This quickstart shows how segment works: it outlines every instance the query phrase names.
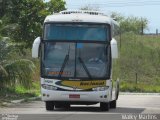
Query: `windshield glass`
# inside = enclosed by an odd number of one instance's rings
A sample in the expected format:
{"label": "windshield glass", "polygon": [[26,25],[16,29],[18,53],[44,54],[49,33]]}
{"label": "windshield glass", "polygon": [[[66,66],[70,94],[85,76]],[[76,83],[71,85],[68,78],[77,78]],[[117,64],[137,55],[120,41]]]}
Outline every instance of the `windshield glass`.
{"label": "windshield glass", "polygon": [[59,78],[79,78],[96,79],[105,78],[109,77],[109,52],[108,48],[106,44],[94,43],[81,43],[63,42],[44,42],[42,45],[42,49],[44,49],[44,52],[42,52],[42,75],[46,77]]}
{"label": "windshield glass", "polygon": [[45,25],[44,36],[44,40],[84,40],[101,41],[105,41],[109,40],[109,32],[108,34],[109,29],[107,25],[94,25],[90,24],[92,25],[74,24],[54,24],[46,23]]}

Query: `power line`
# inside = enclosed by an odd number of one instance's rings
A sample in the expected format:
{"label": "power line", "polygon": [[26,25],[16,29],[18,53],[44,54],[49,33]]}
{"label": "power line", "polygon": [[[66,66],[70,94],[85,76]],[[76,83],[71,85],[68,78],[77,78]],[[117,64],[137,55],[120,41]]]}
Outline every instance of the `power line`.
{"label": "power line", "polygon": [[[120,0],[116,1],[115,0],[113,1],[107,1],[108,4],[109,3],[131,3],[135,2],[133,3],[146,2],[160,2],[159,0],[151,0],[153,1],[147,0],[137,0],[139,1],[131,0],[124,0],[118,1]],[[75,2],[75,0],[65,0],[67,1],[71,1],[69,2],[74,1]],[[97,0],[99,3],[101,0]],[[103,2],[107,2],[106,1],[102,0]],[[88,0],[90,3],[91,1],[91,0]],[[76,0],[77,3],[79,1],[77,0]],[[84,0],[86,3],[87,0]],[[93,0],[92,1],[93,2],[95,2]],[[82,0],[80,0],[82,1],[84,1]]]}
{"label": "power line", "polygon": [[[101,3],[96,3],[96,4],[103,5],[107,5],[105,4],[109,5],[113,5],[111,4],[115,5],[119,5],[132,4],[155,4],[160,3],[160,1],[141,1],[137,2],[133,1],[131,2],[119,2],[115,3],[111,2]],[[94,4],[95,4],[95,3],[94,3]]]}
{"label": "power line", "polygon": [[[160,4],[160,3],[158,4],[149,4],[141,5],[143,4],[135,5],[130,5],[132,4],[126,5],[118,5],[120,6],[116,5],[108,5],[110,6],[106,5],[101,5],[95,4],[97,5],[87,4],[89,5],[101,7],[123,7],[134,6],[132,7],[141,6],[150,6],[154,5],[155,6],[159,6]],[[82,7],[79,5],[70,5],[73,7]]]}
{"label": "power line", "polygon": [[[107,7],[105,6],[110,7],[118,7],[133,6],[139,6],[154,5],[160,5],[160,1],[140,1],[138,2],[132,1],[128,2],[116,2],[118,3],[109,2],[105,3],[107,2],[103,3],[99,3],[87,4],[89,5],[96,6],[94,5],[98,6],[102,6],[100,7],[104,6]],[[77,4],[73,5],[70,6],[79,6],[80,8],[80,5],[75,5]]]}

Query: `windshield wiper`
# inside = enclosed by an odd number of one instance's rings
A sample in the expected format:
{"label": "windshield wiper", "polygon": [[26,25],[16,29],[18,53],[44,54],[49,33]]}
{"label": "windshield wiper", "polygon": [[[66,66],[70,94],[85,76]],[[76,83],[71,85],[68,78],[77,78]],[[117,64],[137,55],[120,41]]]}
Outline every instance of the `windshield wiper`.
{"label": "windshield wiper", "polygon": [[59,76],[60,78],[63,73],[64,67],[65,69],[66,64],[69,59],[70,47],[70,46],[69,44],[68,54],[66,55],[61,68],[59,72],[58,78]]}
{"label": "windshield wiper", "polygon": [[78,57],[78,58],[80,62],[81,64],[82,62],[82,65],[89,78],[93,79],[92,78],[92,77],[84,62],[81,57]]}

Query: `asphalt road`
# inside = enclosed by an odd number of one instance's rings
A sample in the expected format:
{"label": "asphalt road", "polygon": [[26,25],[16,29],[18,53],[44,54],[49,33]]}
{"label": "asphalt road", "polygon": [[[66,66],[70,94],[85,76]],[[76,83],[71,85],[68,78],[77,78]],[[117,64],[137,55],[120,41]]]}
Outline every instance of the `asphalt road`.
{"label": "asphalt road", "polygon": [[[112,109],[111,108],[109,112],[104,112],[100,111],[99,106],[99,104],[94,105],[90,106],[71,106],[71,108],[66,110],[64,109],[57,109],[53,111],[46,111],[44,102],[38,101],[32,101],[28,103],[24,103],[13,105],[9,107],[5,108],[0,108],[0,119],[6,120],[4,118],[8,116],[9,117],[13,117],[17,118],[14,120],[37,120],[35,119],[42,120],[120,120],[124,119],[129,120],[141,120],[139,119],[148,120],[160,120],[160,95],[135,95],[131,94],[133,95],[120,95],[117,103],[117,107],[116,109]],[[140,116],[143,114],[145,116]]]}

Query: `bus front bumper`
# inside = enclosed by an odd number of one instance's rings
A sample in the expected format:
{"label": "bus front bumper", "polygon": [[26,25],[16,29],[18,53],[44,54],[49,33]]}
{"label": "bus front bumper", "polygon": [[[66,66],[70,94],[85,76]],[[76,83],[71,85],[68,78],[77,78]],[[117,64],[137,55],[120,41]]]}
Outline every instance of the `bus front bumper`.
{"label": "bus front bumper", "polygon": [[86,91],[81,92],[77,91],[58,91],[48,90],[41,88],[42,100],[43,101],[75,101],[90,102],[109,102],[110,99],[109,90],[101,91],[88,91],[90,92]]}

